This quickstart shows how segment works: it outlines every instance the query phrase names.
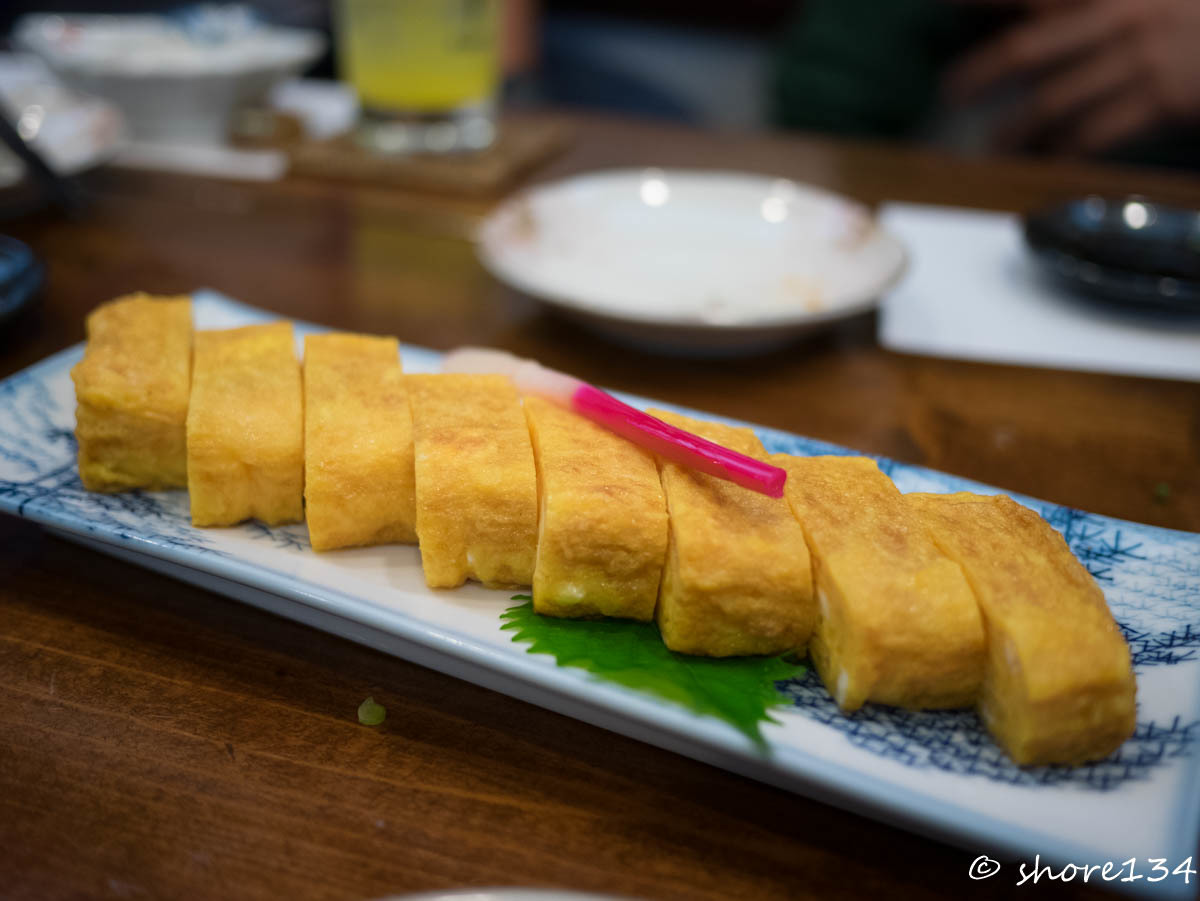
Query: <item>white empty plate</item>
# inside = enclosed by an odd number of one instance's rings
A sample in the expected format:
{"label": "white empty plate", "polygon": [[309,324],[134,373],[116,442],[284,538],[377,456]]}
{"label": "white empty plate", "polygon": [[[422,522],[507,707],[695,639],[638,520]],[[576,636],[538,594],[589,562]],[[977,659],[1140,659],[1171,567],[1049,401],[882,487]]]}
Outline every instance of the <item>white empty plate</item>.
{"label": "white empty plate", "polygon": [[496,277],[616,338],[657,349],[709,353],[749,352],[783,344],[798,334],[869,309],[905,268],[903,246],[879,228],[867,208],[846,198],[796,182],[741,173],[648,169],[601,172],[534,187],[505,201],[481,226],[477,244],[481,261]]}

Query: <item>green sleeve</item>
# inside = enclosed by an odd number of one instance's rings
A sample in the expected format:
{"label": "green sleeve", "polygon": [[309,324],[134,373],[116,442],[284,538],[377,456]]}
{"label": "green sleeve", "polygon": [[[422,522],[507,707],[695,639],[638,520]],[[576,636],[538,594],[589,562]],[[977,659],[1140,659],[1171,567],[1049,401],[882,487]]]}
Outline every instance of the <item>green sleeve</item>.
{"label": "green sleeve", "polygon": [[850,135],[899,136],[911,131],[937,100],[939,76],[947,60],[963,47],[970,34],[960,10],[941,0],[808,0],[777,46],[772,75],[771,102],[774,123],[783,127],[826,131]]}

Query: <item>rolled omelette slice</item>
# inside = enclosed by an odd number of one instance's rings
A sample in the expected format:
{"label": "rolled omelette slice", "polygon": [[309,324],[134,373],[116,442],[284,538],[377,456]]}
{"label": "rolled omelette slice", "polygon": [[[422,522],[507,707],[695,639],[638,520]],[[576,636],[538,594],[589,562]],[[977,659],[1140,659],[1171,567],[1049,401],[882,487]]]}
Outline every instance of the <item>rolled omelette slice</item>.
{"label": "rolled omelette slice", "polygon": [[271,525],[303,519],[303,420],[301,374],[290,321],[196,333],[191,400],[187,419],[188,475],[192,523],[197,526],[228,526],[253,517]]}
{"label": "rolled omelette slice", "polygon": [[907,504],[891,480],[869,458],[833,456],[801,457],[774,455],[770,461],[788,470],[785,493],[804,531],[813,559],[819,618],[809,652],[823,681],[843,712],[854,711],[868,701],[914,709],[970,706],[977,700],[983,677],[985,646],[983,624],[976,600],[958,564],[940,551],[920,518]]}
{"label": "rolled omelette slice", "polygon": [[399,357],[397,338],[341,333],[305,336],[303,374],[304,401],[305,511],[311,545],[317,552],[351,546],[416,542],[414,456],[410,404]]}
{"label": "rolled omelette slice", "polygon": [[524,586],[532,584],[537,538],[537,486],[532,446],[520,399],[510,379],[501,375],[431,374],[407,376],[412,414],[415,457],[416,528],[426,583],[435,588],[457,587],[470,577],[490,587]]}
{"label": "rolled omelette slice", "polygon": [[986,625],[988,652],[979,712],[998,743],[1019,764],[1075,764],[1106,757],[1134,732],[1136,687],[1128,645],[1112,616],[1100,588],[1070,550],[1060,534],[1034,512],[1004,496],[909,494],[904,498],[929,527],[936,543],[961,565],[975,593]]}
{"label": "rolled omelette slice", "polygon": [[161,298],[136,293],[103,304],[86,317],[87,343],[83,359],[71,370],[77,396],[76,425],[79,473],[85,488],[91,491],[113,492],[136,488],[163,489],[187,485],[186,423],[191,383],[192,341],[191,300],[186,296]]}
{"label": "rolled omelette slice", "polygon": [[608,616],[647,621],[653,619],[666,550],[668,521],[661,484],[654,456],[600,426],[541,398],[525,397],[524,408],[532,440],[538,477],[539,525],[532,594],[535,612],[558,617]]}
{"label": "rolled omelette slice", "polygon": [[[669,513],[669,543],[656,617],[666,647],[678,652],[717,657],[803,651],[811,636],[816,616],[809,556],[802,531],[784,499],[773,499],[734,484],[661,460],[660,473]],[[648,411],[663,420],[751,457],[767,459],[762,445],[750,429],[703,421],[664,411]]]}

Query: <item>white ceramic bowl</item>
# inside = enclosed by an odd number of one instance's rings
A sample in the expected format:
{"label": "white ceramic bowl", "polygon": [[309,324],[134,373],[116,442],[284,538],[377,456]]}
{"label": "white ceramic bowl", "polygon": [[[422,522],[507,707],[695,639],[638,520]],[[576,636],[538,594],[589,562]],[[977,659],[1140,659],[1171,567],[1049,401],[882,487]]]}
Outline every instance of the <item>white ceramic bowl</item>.
{"label": "white ceramic bowl", "polygon": [[37,14],[21,18],[13,33],[18,45],[39,55],[65,84],[81,92],[108,98],[121,109],[133,139],[153,143],[208,145],[225,144],[232,114],[239,105],[263,97],[275,82],[302,71],[324,51],[325,39],[319,32],[244,24],[215,32],[197,30],[156,15],[65,15]]}
{"label": "white ceramic bowl", "polygon": [[841,196],[791,181],[741,173],[646,169],[594,173],[534,187],[507,200],[484,221],[476,245],[482,262],[498,278],[616,339],[657,350],[703,354],[751,353],[787,343],[798,335],[870,309],[901,274],[906,260],[902,245],[878,227],[867,208]]}

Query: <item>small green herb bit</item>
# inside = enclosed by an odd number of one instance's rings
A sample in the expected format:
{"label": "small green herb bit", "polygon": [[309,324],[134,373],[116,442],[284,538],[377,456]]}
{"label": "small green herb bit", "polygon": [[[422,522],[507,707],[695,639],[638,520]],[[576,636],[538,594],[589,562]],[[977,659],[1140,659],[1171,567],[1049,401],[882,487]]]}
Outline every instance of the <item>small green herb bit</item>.
{"label": "small green herb bit", "polygon": [[765,752],[766,744],[760,730],[763,721],[776,722],[769,714],[769,709],[789,704],[774,683],[803,674],[804,666],[776,657],[709,658],[677,654],[665,648],[656,625],[618,620],[566,620],[536,615],[526,595],[512,598],[527,602],[505,610],[503,629],[515,632],[513,641],[530,644],[527,652],[553,655],[558,665],[583,669],[603,679],[676,703],[693,712],[715,716],[733,725]]}
{"label": "small green herb bit", "polygon": [[1157,483],[1154,488],[1154,499],[1158,504],[1166,503],[1170,496],[1171,491],[1170,486],[1167,482],[1163,481]]}
{"label": "small green herb bit", "polygon": [[386,715],[386,708],[376,702],[373,697],[368,697],[358,706],[358,719],[361,724],[369,726],[377,726],[384,722]]}

